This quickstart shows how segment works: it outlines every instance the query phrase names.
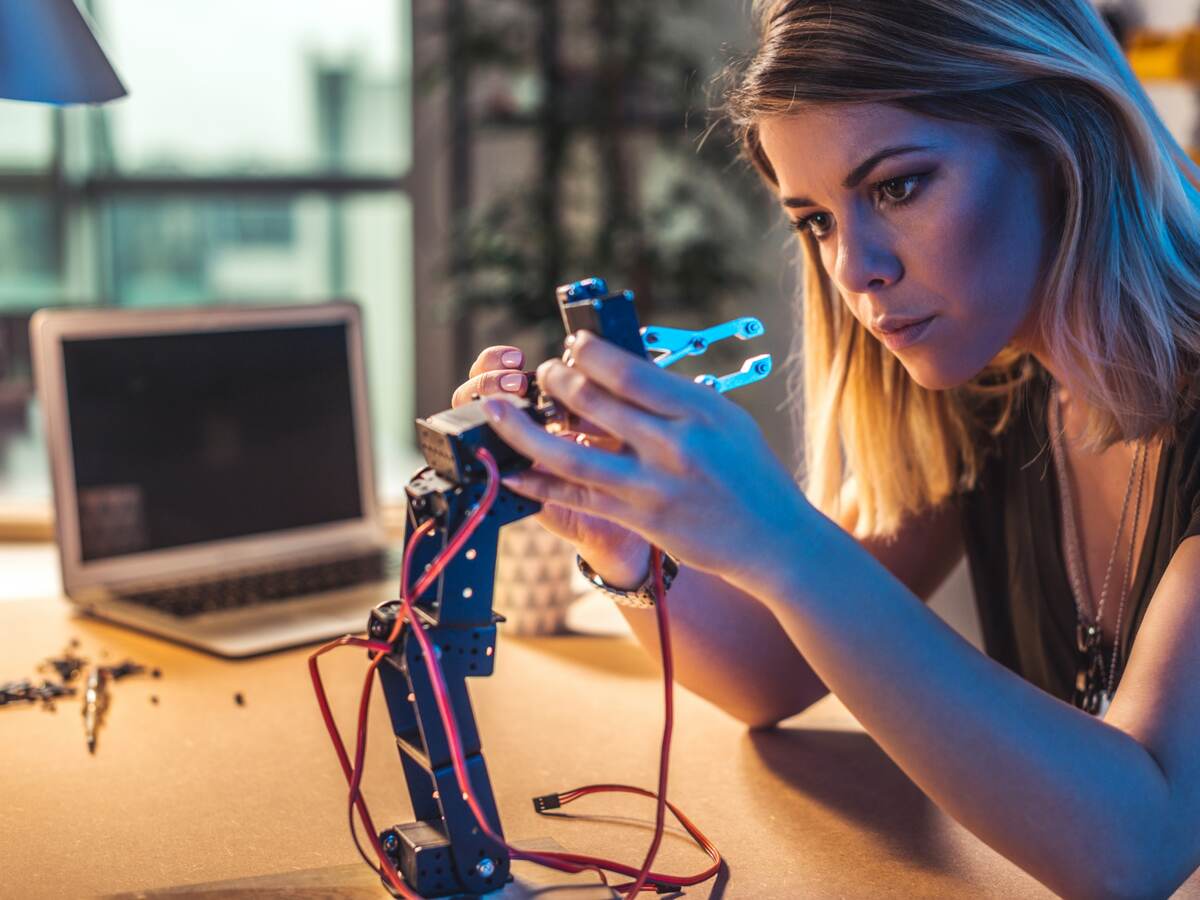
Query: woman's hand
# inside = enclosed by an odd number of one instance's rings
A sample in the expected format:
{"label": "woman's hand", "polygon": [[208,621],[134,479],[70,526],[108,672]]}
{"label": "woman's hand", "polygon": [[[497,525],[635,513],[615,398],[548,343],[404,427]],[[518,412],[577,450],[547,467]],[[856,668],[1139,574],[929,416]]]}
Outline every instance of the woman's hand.
{"label": "woman's hand", "polygon": [[573,358],[570,365],[552,359],[538,368],[538,386],[573,412],[624,442],[623,450],[611,452],[554,437],[508,403],[494,399],[485,404],[496,432],[511,446],[537,462],[536,468],[504,480],[517,493],[589,516],[620,524],[694,567],[720,576],[750,591],[763,567],[787,558],[789,546],[813,512],[794,481],[772,453],[751,415],[712,389],[690,382],[583,331],[570,347]]}
{"label": "woman's hand", "polygon": [[[570,542],[604,580],[616,588],[632,588],[644,581],[648,568],[649,547],[644,539],[611,521],[554,503],[547,503],[534,518],[546,529]],[[471,367],[468,380],[454,390],[451,406],[456,407],[471,402],[474,396],[486,397],[502,395],[524,396],[528,388],[528,379],[522,370],[524,356],[518,348],[506,345],[487,347]]]}

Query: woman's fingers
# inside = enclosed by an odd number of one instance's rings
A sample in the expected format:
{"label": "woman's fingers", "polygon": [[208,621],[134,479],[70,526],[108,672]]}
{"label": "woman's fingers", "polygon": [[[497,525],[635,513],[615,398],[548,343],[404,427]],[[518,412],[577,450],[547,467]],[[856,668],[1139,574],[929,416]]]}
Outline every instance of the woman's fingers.
{"label": "woman's fingers", "polygon": [[568,481],[535,470],[530,469],[504,477],[503,483],[517,494],[548,504],[585,512],[609,519],[618,514],[624,505],[618,499],[595,487]]}
{"label": "woman's fingers", "polygon": [[520,370],[524,363],[524,355],[518,348],[506,345],[499,345],[486,348],[481,352],[469,371],[469,379],[494,370]]}
{"label": "woman's fingers", "polygon": [[572,359],[571,366],[579,369],[588,377],[619,398],[641,406],[649,412],[667,418],[679,418],[699,413],[707,402],[711,401],[711,390],[661,369],[649,360],[641,359],[587,331],[575,332],[575,341],[569,348]]}
{"label": "woman's fingers", "polygon": [[452,397],[452,407],[457,407],[472,401],[476,395],[483,397],[508,393],[519,396],[524,394],[528,386],[528,377],[521,371],[488,371],[469,380],[458,387]]}
{"label": "woman's fingers", "polygon": [[519,348],[506,345],[491,346],[482,351],[470,368],[469,379],[453,392],[451,404],[454,408],[472,401],[476,395],[481,397],[508,392],[518,396],[524,394],[528,386],[528,378],[521,370],[524,363],[524,355]]}
{"label": "woman's fingers", "polygon": [[611,453],[551,435],[505,397],[492,397],[484,405],[492,428],[509,446],[537,463],[540,469],[565,480],[596,486],[615,493],[624,491],[636,473],[637,461],[632,455]]}
{"label": "woman's fingers", "polygon": [[548,360],[537,369],[538,383],[542,390],[559,401],[573,413],[635,449],[652,447],[662,442],[668,421],[653,415],[623,398],[619,399],[589,378],[580,370],[568,366],[557,360]]}

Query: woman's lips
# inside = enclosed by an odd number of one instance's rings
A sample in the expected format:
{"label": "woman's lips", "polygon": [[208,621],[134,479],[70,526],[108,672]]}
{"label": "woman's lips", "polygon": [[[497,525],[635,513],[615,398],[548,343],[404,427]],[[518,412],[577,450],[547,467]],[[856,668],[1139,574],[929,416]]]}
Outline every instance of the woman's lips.
{"label": "woman's lips", "polygon": [[882,343],[890,350],[894,352],[912,345],[922,339],[925,335],[936,316],[932,316],[925,319],[891,332],[879,334],[878,336]]}

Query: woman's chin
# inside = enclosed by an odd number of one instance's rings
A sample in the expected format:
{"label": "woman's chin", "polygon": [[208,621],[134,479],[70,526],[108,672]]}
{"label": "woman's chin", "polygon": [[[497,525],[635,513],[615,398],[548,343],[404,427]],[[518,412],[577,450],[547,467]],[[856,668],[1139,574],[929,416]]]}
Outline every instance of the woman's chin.
{"label": "woman's chin", "polygon": [[982,368],[957,365],[947,365],[945,361],[929,358],[907,359],[901,354],[897,354],[900,361],[911,378],[922,388],[932,391],[942,391],[958,387],[970,381]]}

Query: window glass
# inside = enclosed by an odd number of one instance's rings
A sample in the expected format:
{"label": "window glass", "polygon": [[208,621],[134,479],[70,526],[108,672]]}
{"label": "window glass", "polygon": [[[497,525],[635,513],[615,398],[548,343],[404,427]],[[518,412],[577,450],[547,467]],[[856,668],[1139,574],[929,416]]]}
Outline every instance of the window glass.
{"label": "window glass", "polygon": [[[33,309],[51,305],[80,304],[136,307],[355,300],[364,308],[366,350],[379,484],[385,496],[399,496],[418,458],[413,443],[412,216],[402,179],[411,164],[409,0],[353,0],[333,6],[325,0],[85,0],[131,96],[102,107],[56,111],[44,106],[0,101],[0,228],[0,502],[15,497],[50,497],[40,413],[31,386],[27,326]],[[294,186],[280,178],[311,176]]]}
{"label": "window glass", "polygon": [[41,193],[0,195],[0,311],[27,310],[59,299],[62,290],[59,273],[57,219],[55,210],[49,198]]}
{"label": "window glass", "polygon": [[345,266],[343,295],[359,301],[364,307],[364,327],[380,493],[386,498],[402,498],[406,484],[422,460],[415,444],[415,349],[413,284],[413,226],[411,206],[407,199],[384,195],[362,195],[346,202],[344,226]]}
{"label": "window glass", "polygon": [[313,193],[278,199],[179,197],[110,201],[105,211],[112,295],[121,306],[134,307],[353,300],[363,308],[366,352],[377,462],[383,495],[400,495],[417,461],[412,434],[412,221],[409,200],[402,194],[388,192],[337,199]]}
{"label": "window glass", "polygon": [[315,299],[329,296],[329,201],[317,195],[258,199],[181,195],[177,196],[141,196],[106,201],[103,217],[110,283],[107,292],[120,306],[143,307]]}
{"label": "window glass", "polygon": [[10,172],[33,171],[43,171],[49,168],[52,155],[52,109],[40,105],[0,99],[0,171]]}
{"label": "window glass", "polygon": [[407,4],[389,0],[354,0],[336,5],[315,0],[204,0],[95,0],[96,17],[131,96],[105,108],[115,169],[125,172],[208,172],[239,173],[337,171],[380,174],[402,174],[409,166]]}

